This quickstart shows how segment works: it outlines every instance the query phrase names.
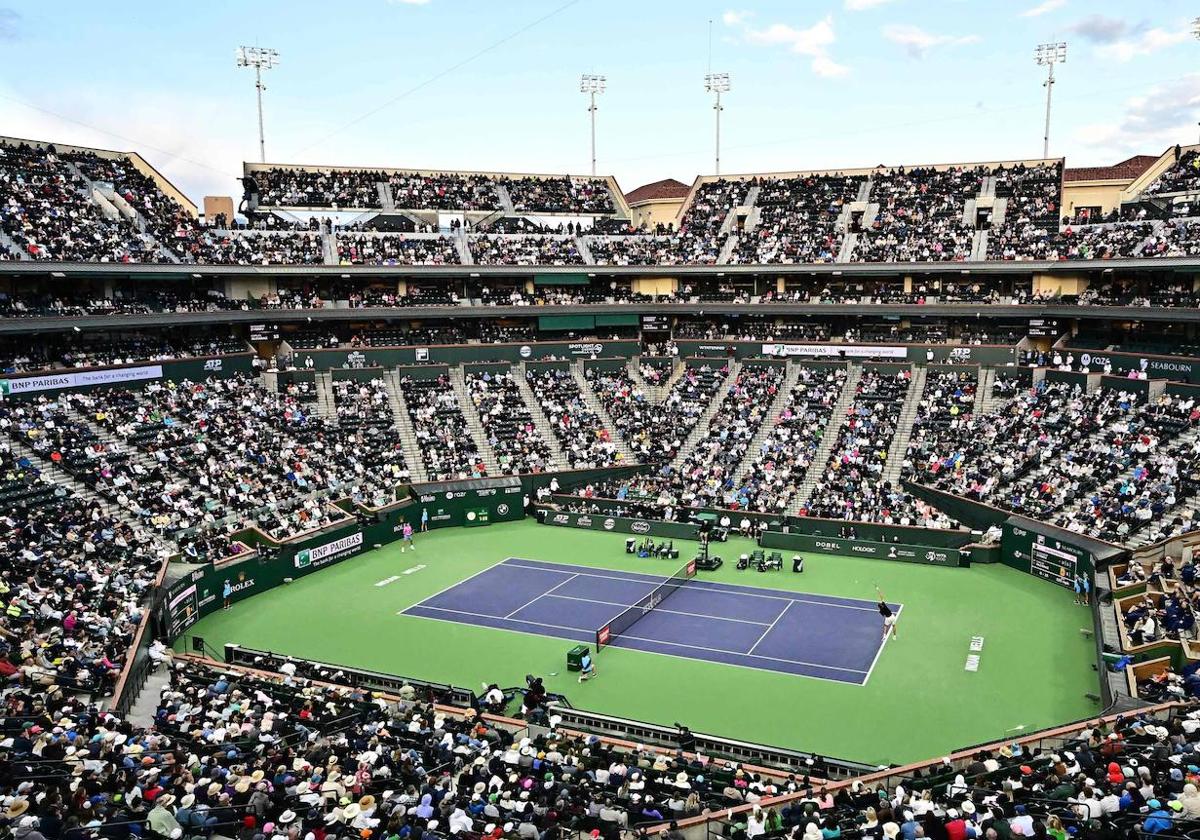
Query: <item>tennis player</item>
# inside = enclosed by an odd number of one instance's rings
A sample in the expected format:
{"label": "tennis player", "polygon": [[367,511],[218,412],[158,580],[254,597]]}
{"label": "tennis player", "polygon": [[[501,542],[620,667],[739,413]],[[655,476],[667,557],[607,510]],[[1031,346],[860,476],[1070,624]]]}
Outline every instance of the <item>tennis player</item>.
{"label": "tennis player", "polygon": [[883,640],[887,640],[889,632],[893,638],[898,638],[896,627],[897,617],[893,612],[887,603],[880,589],[876,585],[876,590],[878,598],[878,608],[883,620]]}

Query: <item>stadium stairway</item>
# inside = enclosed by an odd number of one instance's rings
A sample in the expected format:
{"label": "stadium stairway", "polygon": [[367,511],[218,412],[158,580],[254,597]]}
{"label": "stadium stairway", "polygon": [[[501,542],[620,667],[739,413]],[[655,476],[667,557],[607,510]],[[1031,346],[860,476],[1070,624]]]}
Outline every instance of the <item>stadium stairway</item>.
{"label": "stadium stairway", "polygon": [[[638,384],[644,392],[648,400],[654,403],[661,403],[666,397],[670,386],[678,377],[673,369],[665,384],[653,384],[642,375],[640,368],[639,357],[631,356],[626,361],[627,374],[632,381]],[[681,376],[683,366],[679,365],[679,372]]]}
{"label": "stadium stairway", "polygon": [[811,460],[811,464],[798,488],[792,513],[796,515],[812,493],[820,476],[823,474],[837,440],[840,429],[845,422],[846,414],[853,400],[863,372],[861,365],[851,362],[847,369],[847,377],[838,399],[831,412],[830,417],[822,434],[821,442]]}
{"label": "stadium stairway", "polygon": [[991,222],[991,226],[994,228],[1004,223],[1008,202],[1007,198],[996,198],[993,204]]}
{"label": "stadium stairway", "polygon": [[15,256],[17,261],[31,261],[32,257],[23,249],[18,246],[5,232],[0,231],[0,248],[7,251]]}
{"label": "stadium stairway", "polygon": [[988,241],[988,231],[983,229],[975,231],[973,235],[971,256],[967,260],[974,262],[984,261],[987,255]]}
{"label": "stadium stairway", "polygon": [[993,388],[995,379],[995,368],[980,366],[978,373],[975,396],[972,408],[973,416],[979,416],[985,413],[988,398]]}
{"label": "stadium stairway", "polygon": [[381,205],[382,211],[389,213],[395,212],[395,205],[394,198],[391,192],[389,184],[385,181],[381,181],[376,183],[377,190]]}
{"label": "stadium stairway", "polygon": [[486,433],[482,426],[479,414],[467,391],[462,366],[456,365],[449,368],[451,387],[458,402],[460,410],[465,418],[468,431],[476,447],[482,456],[489,476],[498,476],[502,474],[494,449],[488,442]]}
{"label": "stadium stairway", "polygon": [[154,724],[154,720],[161,697],[161,693],[170,683],[170,672],[168,667],[160,666],[149,674],[144,685],[140,689],[126,718],[130,722],[135,726],[148,728]]}
{"label": "stadium stairway", "polygon": [[278,371],[263,371],[260,375],[260,383],[264,389],[272,393],[279,393]]}
{"label": "stadium stairway", "polygon": [[896,486],[899,480],[904,459],[912,434],[918,406],[923,396],[928,368],[924,365],[911,367],[912,373],[909,385],[897,424],[897,430],[889,447],[882,478]]}
{"label": "stadium stairway", "polygon": [[716,262],[719,266],[728,264],[738,244],[739,238],[737,234],[730,234],[725,240],[719,253]]}
{"label": "stadium stairway", "polygon": [[393,428],[397,431],[413,482],[420,483],[427,482],[429,478],[421,452],[416,442],[416,437],[402,393],[398,371],[391,368],[385,378],[389,395],[389,401],[393,414]]}
{"label": "stadium stairway", "polygon": [[784,381],[772,402],[762,423],[754,435],[744,457],[732,473],[735,479],[739,481],[750,472],[761,450],[762,445],[773,432],[778,422],[779,418],[792,390],[797,384],[802,369],[801,365],[788,362]]}
{"label": "stadium stairway", "polygon": [[726,394],[736,380],[741,370],[741,363],[735,359],[730,359],[729,364],[729,370],[718,388],[713,394],[708,404],[695,425],[683,442],[671,463],[672,468],[679,469],[686,457],[692,453],[700,441],[707,436],[713,418],[717,413]]}
{"label": "stadium stairway", "polygon": [[625,463],[630,464],[640,463],[640,459],[636,455],[623,436],[619,433],[615,424],[584,375],[581,361],[573,361],[570,366],[571,373],[587,406],[600,418],[609,434],[610,439],[614,442]]}
{"label": "stadium stairway", "polygon": [[330,371],[318,371],[315,375],[315,381],[318,399],[317,404],[317,412],[320,417],[335,421],[337,416],[332,386],[332,375]]}
{"label": "stadium stairway", "polygon": [[511,216],[516,214],[513,202],[506,186],[498,181],[495,181],[494,186],[505,215]]}
{"label": "stadium stairway", "polygon": [[518,386],[519,393],[532,419],[535,428],[548,447],[550,454],[550,463],[546,471],[563,470],[569,469],[568,459],[561,447],[557,436],[542,410],[534,393],[527,383],[525,364],[522,360],[513,369],[513,374]]}
{"label": "stadium stairway", "polygon": [[455,237],[455,244],[459,254],[460,260],[463,265],[473,265],[475,261],[469,246],[469,242],[464,229],[460,229]]}
{"label": "stadium stairway", "polygon": [[853,252],[857,245],[859,234],[851,232],[846,234],[841,247],[835,261],[839,263],[846,263],[850,262]]}
{"label": "stadium stairway", "polygon": [[869,177],[862,182],[855,200],[857,202],[868,202],[870,198],[870,194],[873,187],[873,177]]}
{"label": "stadium stairway", "polygon": [[323,261],[326,266],[335,266],[339,264],[339,257],[337,247],[336,236],[332,233],[321,233],[322,243]]}
{"label": "stadium stairway", "polygon": [[585,264],[590,265],[596,265],[595,257],[592,254],[588,243],[589,237],[575,237],[574,240],[576,247]]}

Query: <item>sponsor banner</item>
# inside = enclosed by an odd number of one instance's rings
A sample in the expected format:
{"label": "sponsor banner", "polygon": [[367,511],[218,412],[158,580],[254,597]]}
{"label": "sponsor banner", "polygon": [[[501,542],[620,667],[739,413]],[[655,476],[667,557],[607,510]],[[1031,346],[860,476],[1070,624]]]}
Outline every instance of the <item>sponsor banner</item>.
{"label": "sponsor banner", "polygon": [[598,357],[603,354],[604,344],[599,342],[580,342],[569,344],[568,349],[569,354],[575,356],[594,356]]}
{"label": "sponsor banner", "polygon": [[294,563],[296,568],[318,568],[350,555],[360,550],[364,543],[364,532],[360,531],[326,544],[298,551],[295,556]]}
{"label": "sponsor banner", "polygon": [[612,517],[603,517],[595,515],[561,512],[546,508],[543,520],[545,524],[643,536],[647,535],[672,539],[698,539],[698,526],[693,524]]}
{"label": "sponsor banner", "polygon": [[0,392],[4,395],[13,395],[50,390],[56,390],[157,379],[162,378],[163,370],[161,365],[130,367],[94,370],[0,380]]}
{"label": "sponsor banner", "polygon": [[904,346],[885,346],[838,344],[762,344],[762,354],[768,356],[824,357],[877,358],[907,360],[908,348]]}
{"label": "sponsor banner", "polygon": [[796,551],[805,551],[934,565],[956,567],[960,565],[958,549],[944,547],[880,542],[768,531],[761,536],[760,545],[765,548],[777,548]]}

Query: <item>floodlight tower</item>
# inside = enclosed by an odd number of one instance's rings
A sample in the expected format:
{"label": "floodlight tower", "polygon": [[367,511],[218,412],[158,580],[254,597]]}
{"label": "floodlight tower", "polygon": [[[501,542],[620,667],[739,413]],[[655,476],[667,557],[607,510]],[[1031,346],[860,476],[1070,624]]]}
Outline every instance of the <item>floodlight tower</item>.
{"label": "floodlight tower", "polygon": [[714,174],[719,176],[720,170],[720,118],[722,109],[721,100],[721,94],[730,91],[730,77],[728,73],[708,73],[705,77],[705,91],[716,94],[714,108],[716,119],[715,165]]}
{"label": "floodlight tower", "polygon": [[580,91],[590,96],[590,105],[588,109],[590,116],[591,138],[591,175],[596,176],[596,114],[597,110],[596,95],[604,93],[606,88],[606,79],[605,75],[582,74],[580,84]]}
{"label": "floodlight tower", "polygon": [[1192,31],[1194,37],[1200,40],[1200,17],[1198,17],[1193,20]]}
{"label": "floodlight tower", "polygon": [[1038,45],[1035,52],[1035,60],[1037,64],[1048,68],[1048,76],[1043,85],[1046,89],[1046,108],[1044,134],[1043,159],[1049,158],[1049,141],[1051,114],[1052,89],[1055,82],[1054,69],[1056,63],[1065,63],[1067,51],[1067,42],[1056,42]]}
{"label": "floodlight tower", "polygon": [[235,55],[237,67],[254,67],[256,75],[256,83],[260,156],[261,162],[266,163],[263,121],[263,115],[262,94],[265,89],[262,80],[262,70],[273,68],[279,61],[279,55],[277,51],[269,48],[241,46],[237,48]]}

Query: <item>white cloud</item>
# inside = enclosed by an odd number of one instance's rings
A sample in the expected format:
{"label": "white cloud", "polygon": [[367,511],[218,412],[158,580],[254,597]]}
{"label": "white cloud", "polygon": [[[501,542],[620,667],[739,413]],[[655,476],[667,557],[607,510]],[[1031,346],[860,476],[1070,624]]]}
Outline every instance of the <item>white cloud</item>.
{"label": "white cloud", "polygon": [[723,23],[728,26],[736,26],[745,23],[754,13],[743,10],[728,10],[723,13],[722,18]]}
{"label": "white cloud", "polygon": [[975,43],[980,40],[977,35],[955,36],[934,34],[910,24],[892,24],[883,28],[883,35],[887,40],[904,47],[912,58],[923,58],[929,50],[942,46],[955,46]]}
{"label": "white cloud", "polygon": [[870,9],[890,2],[893,0],[844,0],[844,5],[847,10],[852,11],[861,11]]}
{"label": "white cloud", "polygon": [[828,15],[811,26],[802,29],[783,23],[773,23],[760,28],[755,28],[747,24],[744,15],[735,18],[732,23],[726,18],[727,25],[739,26],[742,30],[742,37],[746,43],[768,46],[782,46],[794,53],[811,58],[810,67],[814,74],[824,77],[839,77],[849,72],[847,67],[836,62],[829,54],[829,49],[836,41],[832,15]]}
{"label": "white cloud", "polygon": [[1043,0],[1043,2],[1020,13],[1020,17],[1037,17],[1053,11],[1066,5],[1067,0]]}
{"label": "white cloud", "polygon": [[431,0],[388,0],[389,5],[427,5]]}
{"label": "white cloud", "polygon": [[1159,154],[1173,144],[1194,142],[1196,130],[1196,113],[1200,106],[1200,73],[1191,75],[1152,87],[1144,94],[1125,101],[1120,118],[1080,126],[1075,132],[1075,139],[1082,145],[1095,151],[1096,157],[1100,162],[1111,163],[1133,154]]}
{"label": "white cloud", "polygon": [[1161,50],[1189,40],[1191,33],[1185,29],[1170,31],[1159,28],[1152,28],[1141,33],[1136,37],[1116,40],[1097,48],[1097,56],[1126,63],[1136,57],[1153,54]]}

